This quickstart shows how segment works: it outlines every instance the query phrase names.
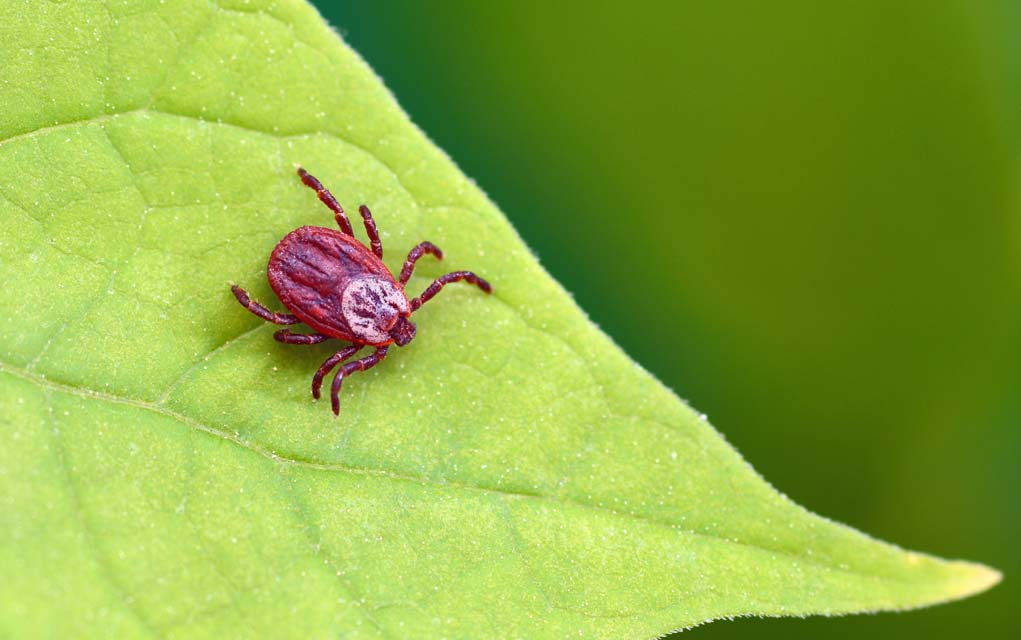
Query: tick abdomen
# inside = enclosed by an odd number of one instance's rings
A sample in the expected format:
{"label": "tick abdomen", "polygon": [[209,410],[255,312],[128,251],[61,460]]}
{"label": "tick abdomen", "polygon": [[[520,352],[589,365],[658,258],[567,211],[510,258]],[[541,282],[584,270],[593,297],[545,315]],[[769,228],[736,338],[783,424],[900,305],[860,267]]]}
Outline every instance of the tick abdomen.
{"label": "tick abdomen", "polygon": [[272,253],[268,268],[268,278],[272,288],[286,307],[293,310],[300,320],[322,333],[344,339],[356,338],[360,333],[353,330],[344,311],[343,294],[352,282],[365,279],[365,274],[375,268],[385,268],[375,256],[367,252],[352,238],[332,229],[306,226],[293,231],[283,238]]}

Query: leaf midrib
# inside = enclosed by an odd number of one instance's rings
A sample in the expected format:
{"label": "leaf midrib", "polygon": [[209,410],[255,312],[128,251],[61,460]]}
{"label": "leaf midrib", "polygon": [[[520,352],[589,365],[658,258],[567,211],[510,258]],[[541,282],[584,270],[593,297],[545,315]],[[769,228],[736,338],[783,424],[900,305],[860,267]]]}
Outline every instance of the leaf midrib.
{"label": "leaf midrib", "polygon": [[[189,416],[150,402],[95,390],[90,388],[51,381],[44,376],[5,362],[0,362],[0,371],[33,383],[45,390],[54,390],[81,397],[138,408],[173,419],[188,427],[233,443],[282,466],[290,466],[319,471],[338,472],[446,488],[459,489],[524,500],[535,500],[552,504],[563,504],[670,529],[677,533],[716,541],[764,553],[779,554],[829,571],[895,583],[910,583],[910,580],[854,570],[849,567],[829,564],[812,557],[795,554],[782,549],[775,549],[712,534],[683,528],[675,523],[602,506],[562,499],[540,493],[471,484],[459,481],[443,480],[380,469],[358,467],[342,463],[324,463],[281,455],[254,442],[208,425]],[[917,554],[927,558],[926,554]]]}

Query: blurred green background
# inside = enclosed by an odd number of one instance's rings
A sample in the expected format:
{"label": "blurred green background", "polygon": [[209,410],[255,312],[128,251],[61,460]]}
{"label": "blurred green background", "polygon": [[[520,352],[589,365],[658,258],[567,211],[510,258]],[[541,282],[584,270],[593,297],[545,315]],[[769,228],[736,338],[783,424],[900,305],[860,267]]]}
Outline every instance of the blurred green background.
{"label": "blurred green background", "polygon": [[1021,127],[1021,3],[1002,1],[658,3],[318,2],[321,12],[379,73],[411,116],[498,203],[549,270],[621,347],[704,413],[773,485],[810,509],[909,548],[986,562],[1006,572],[1005,583],[976,599],[913,613],[802,620],[747,620],[703,626],[684,637],[881,638],[1003,637],[1021,632],[1018,492],[1021,481]]}

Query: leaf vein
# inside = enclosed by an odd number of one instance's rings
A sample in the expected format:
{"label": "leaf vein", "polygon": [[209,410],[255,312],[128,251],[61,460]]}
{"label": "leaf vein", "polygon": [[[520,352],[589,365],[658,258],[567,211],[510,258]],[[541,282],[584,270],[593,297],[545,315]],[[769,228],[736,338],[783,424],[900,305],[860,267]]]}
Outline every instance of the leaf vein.
{"label": "leaf vein", "polygon": [[150,635],[156,638],[165,637],[142,612],[128,595],[128,590],[116,577],[112,567],[99,547],[99,540],[88,521],[78,488],[68,463],[66,449],[58,427],[53,419],[52,389],[44,389],[46,415],[55,446],[55,456],[64,478],[77,520],[87,540],[85,545],[96,562],[97,567],[127,611],[133,616]]}
{"label": "leaf vein", "polygon": [[358,467],[342,463],[327,463],[285,456],[237,435],[203,423],[191,417],[150,402],[95,390],[85,387],[51,381],[46,377],[9,363],[0,362],[0,371],[32,382],[45,389],[50,389],[81,397],[139,408],[170,418],[198,431],[233,443],[281,466],[288,466],[318,471],[339,472],[368,477],[385,478],[396,481],[441,488],[456,489],[503,496],[508,499],[533,500],[553,504],[563,504],[670,529],[681,535],[688,535],[733,545],[759,552],[793,558],[801,563],[816,566],[829,571],[879,580],[905,582],[907,578],[872,574],[846,566],[834,566],[818,559],[795,554],[783,549],[774,549],[712,534],[684,528],[676,523],[603,506],[559,498],[545,494],[465,483],[372,468]]}

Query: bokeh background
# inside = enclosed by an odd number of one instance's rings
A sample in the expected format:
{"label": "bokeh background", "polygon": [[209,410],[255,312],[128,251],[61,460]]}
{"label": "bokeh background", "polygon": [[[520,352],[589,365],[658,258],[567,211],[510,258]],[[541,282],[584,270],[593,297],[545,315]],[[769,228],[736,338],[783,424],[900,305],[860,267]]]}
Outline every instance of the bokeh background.
{"label": "bokeh background", "polygon": [[959,603],[911,613],[801,620],[742,620],[699,627],[684,638],[923,638],[1000,637],[1021,632],[1021,555],[1019,551],[1021,468],[1021,24],[1021,2],[973,0],[616,3],[586,2],[316,2],[322,13],[371,64],[417,123],[498,203],[549,270],[625,350],[701,411],[779,489],[810,509],[911,549],[982,561],[1006,571],[1006,581],[990,593]]}

